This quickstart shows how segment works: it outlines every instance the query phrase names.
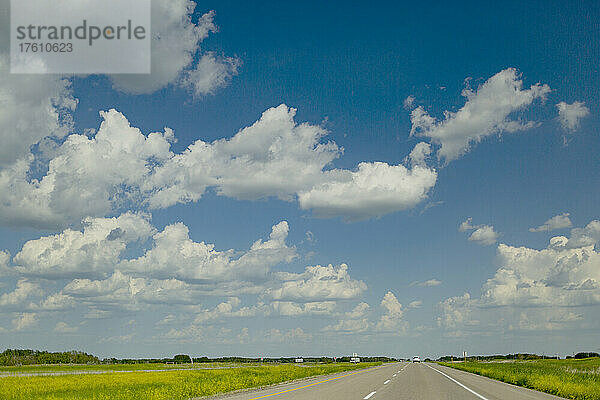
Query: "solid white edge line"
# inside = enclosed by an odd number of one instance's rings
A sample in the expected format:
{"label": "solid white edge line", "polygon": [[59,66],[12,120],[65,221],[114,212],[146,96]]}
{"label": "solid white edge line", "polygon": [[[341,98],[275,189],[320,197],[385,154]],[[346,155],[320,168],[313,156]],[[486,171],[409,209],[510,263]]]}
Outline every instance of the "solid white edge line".
{"label": "solid white edge line", "polygon": [[434,368],[427,364],[424,364],[428,367],[439,373],[452,381],[460,386],[473,394],[483,400],[490,400],[485,397],[474,391],[458,381],[441,371],[435,368]]}
{"label": "solid white edge line", "polygon": [[385,381],[384,384],[385,385],[389,383],[391,381],[389,379]]}
{"label": "solid white edge line", "polygon": [[363,400],[367,400],[371,398],[375,393],[376,395],[376,391],[373,391],[363,398]]}

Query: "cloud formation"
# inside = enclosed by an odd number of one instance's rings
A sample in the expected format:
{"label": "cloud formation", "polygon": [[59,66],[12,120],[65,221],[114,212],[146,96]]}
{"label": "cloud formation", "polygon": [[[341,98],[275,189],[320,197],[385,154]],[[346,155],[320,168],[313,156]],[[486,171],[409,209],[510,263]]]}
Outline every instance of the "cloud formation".
{"label": "cloud formation", "polygon": [[176,85],[188,89],[196,96],[213,93],[215,89],[226,85],[231,77],[237,74],[237,68],[241,62],[237,59],[232,57],[216,57],[214,53],[208,52],[202,54],[200,44],[212,33],[217,32],[217,27],[214,22],[215,12],[211,11],[204,14],[199,18],[197,23],[192,22],[192,16],[196,7],[196,2],[189,0],[151,0],[151,24],[153,33],[151,43],[151,74],[116,74],[110,76],[115,89],[131,94],[149,94],[170,85]]}
{"label": "cloud formation", "polygon": [[151,208],[162,208],[175,204],[198,200],[209,186],[216,187],[218,194],[238,199],[251,200],[274,197],[286,200],[292,200],[296,192],[310,188],[322,180],[324,168],[341,154],[341,150],[334,142],[323,143],[319,142],[327,133],[322,127],[306,124],[297,124],[294,120],[296,110],[283,104],[265,111],[259,120],[252,125],[241,130],[230,139],[223,139],[208,143],[199,140],[189,146],[186,151],[173,157],[152,175],[149,184],[156,188],[148,201]]}
{"label": "cloud formation", "polygon": [[303,302],[283,301],[272,301],[270,304],[270,309],[266,312],[269,314],[283,316],[306,316],[313,315],[328,316],[333,315],[337,307],[337,301],[310,301],[302,303]]}
{"label": "cloud formation", "polygon": [[20,331],[25,330],[34,326],[37,325],[38,321],[35,313],[19,313],[12,321],[12,323],[15,331]]}
{"label": "cloud formation", "polygon": [[487,280],[482,287],[482,295],[478,298],[472,298],[469,293],[447,299],[440,304],[441,316],[437,319],[440,325],[450,329],[466,328],[476,326],[485,329],[486,324],[497,324],[499,319],[506,329],[530,329],[536,326],[551,329],[562,329],[576,325],[584,318],[575,317],[585,311],[587,306],[600,304],[600,254],[594,248],[600,241],[600,221],[593,220],[586,227],[572,229],[570,237],[558,236],[551,238],[548,247],[538,250],[522,246],[518,247],[501,244],[497,248],[499,267],[493,277]]}
{"label": "cloud formation", "polygon": [[0,171],[0,224],[54,228],[76,223],[86,217],[102,217],[125,209],[154,210],[199,200],[208,188],[214,188],[219,195],[245,200],[253,200],[274,197],[287,201],[298,199],[301,208],[309,210],[322,217],[341,217],[349,221],[371,218],[414,207],[426,198],[437,179],[436,171],[423,165],[415,165],[411,168],[379,162],[361,162],[356,171],[341,169],[325,169],[343,152],[334,142],[321,142],[327,133],[322,127],[294,122],[295,109],[282,105],[265,111],[259,120],[230,138],[207,143],[199,140],[190,145],[183,153],[175,154],[170,149],[175,139],[173,131],[168,128],[146,135],[131,125],[125,116],[114,109],[100,113],[103,120],[97,133],[91,137],[75,134],[69,135],[63,144],[54,148],[45,173],[38,178],[30,179],[34,157],[19,160],[9,168]]}
{"label": "cloud formation", "polygon": [[495,232],[493,226],[486,225],[478,228],[469,236],[468,240],[475,242],[482,245],[487,246],[495,244],[499,236],[498,232]]}
{"label": "cloud formation", "polygon": [[426,287],[433,287],[441,285],[441,281],[437,279],[431,279],[421,282],[417,281],[413,282],[411,282],[409,286]]}
{"label": "cloud formation", "polygon": [[[58,310],[73,306],[73,297],[100,304],[129,305],[159,303],[190,303],[201,294],[222,293],[229,291],[255,292],[262,290],[267,281],[279,282],[269,272],[273,266],[291,261],[297,257],[296,250],[285,243],[289,229],[287,222],[283,221],[273,226],[268,240],[257,239],[246,252],[237,252],[233,250],[217,251],[215,245],[192,241],[188,235],[188,228],[180,223],[169,225],[159,232],[150,224],[146,216],[127,213],[115,218],[91,218],[84,221],[82,231],[67,229],[61,233],[26,242],[14,258],[14,266],[7,267],[19,275],[49,281],[72,279],[61,292],[56,293],[33,307],[39,310]],[[39,291],[38,286],[23,279],[18,284],[15,292],[5,293],[0,298],[0,307],[17,306],[30,293]],[[125,250],[134,243],[142,243],[152,238],[153,245],[138,257],[124,259]],[[339,280],[352,285],[354,281],[342,273]],[[333,283],[331,297],[340,289]],[[309,280],[307,286],[314,285],[314,281]],[[363,282],[357,282],[358,288],[362,288]],[[338,296],[345,296],[343,289]]]}
{"label": "cloud formation", "polygon": [[[351,335],[359,333],[363,334],[374,334],[387,335],[391,333],[396,334],[401,334],[406,332],[408,328],[408,323],[403,320],[404,311],[402,305],[391,291],[387,291],[384,295],[380,304],[380,308],[384,312],[373,315],[374,314],[367,303],[362,302],[355,306],[352,310],[342,314],[338,314],[338,318],[337,322],[326,326],[321,330],[324,332],[334,332],[338,334]],[[413,302],[411,308],[417,308],[421,302]]]}
{"label": "cloud formation", "polygon": [[[170,85],[175,85],[188,89],[196,96],[214,93],[216,89],[226,86],[232,77],[237,74],[241,61],[234,57],[217,56],[214,52],[201,52],[200,43],[212,32],[216,32],[217,28],[214,22],[215,12],[211,11],[201,16],[196,23],[191,21],[197,3],[190,0],[152,0],[151,7],[153,37],[151,41],[152,61],[152,74],[117,74],[109,75],[115,89],[131,94],[148,94]],[[13,164],[29,155],[30,147],[39,143],[39,152],[51,151],[55,140],[61,140],[73,130],[72,114],[78,103],[72,92],[70,79],[54,74],[35,74],[27,76],[9,73],[8,43],[0,43],[0,96],[2,103],[0,114],[0,128],[4,145],[0,149],[0,168],[14,168]],[[7,5],[0,5],[0,25],[9,26]]]}
{"label": "cloud formation", "polygon": [[475,90],[467,86],[462,93],[466,100],[465,104],[456,112],[444,110],[444,119],[440,121],[433,117],[420,105],[411,112],[411,135],[427,137],[440,147],[437,153],[439,159],[443,159],[447,162],[455,160],[468,151],[472,145],[478,143],[486,137],[503,132],[513,132],[529,129],[536,126],[535,122],[522,119],[515,119],[511,117],[514,113],[523,110],[532,105],[535,100],[544,101],[550,90],[548,85],[536,84],[527,89],[523,89],[523,82],[519,73],[513,68],[508,68],[499,72],[490,78]]}
{"label": "cloud formation", "polygon": [[242,281],[254,278],[265,278],[271,267],[280,263],[289,262],[297,257],[295,248],[287,246],[285,242],[289,229],[287,222],[283,221],[273,227],[269,239],[265,241],[257,240],[248,251],[236,257],[233,250],[221,251],[215,250],[215,245],[192,241],[189,237],[189,230],[182,222],[166,226],[163,231],[156,233],[153,237],[154,245],[140,257],[122,262],[119,267],[124,271],[138,275],[161,279],[172,278],[193,283],[228,281]]}
{"label": "cloud formation", "polygon": [[425,166],[426,162],[430,155],[432,151],[431,145],[425,142],[418,142],[408,156],[408,160],[411,166]]}
{"label": "cloud formation", "polygon": [[366,332],[372,328],[372,323],[366,318],[351,318],[347,319],[341,319],[337,322],[326,326],[323,329],[324,332],[334,332],[337,334],[343,334],[348,335]]}
{"label": "cloud formation", "polygon": [[529,232],[548,232],[554,230],[572,227],[572,223],[569,217],[570,213],[563,213],[553,217],[549,219],[543,224],[537,227],[533,228],[529,228]]}
{"label": "cloud formation", "polygon": [[50,74],[32,74],[26,75],[10,74],[10,66],[8,54],[4,53],[0,50],[0,97],[2,101],[0,109],[0,132],[2,132],[2,145],[0,149],[0,169],[8,168],[18,160],[29,155],[30,147],[46,137],[55,138],[62,138],[72,131],[72,119],[70,113],[77,107],[77,100],[73,97],[70,81],[63,79],[59,76]]}
{"label": "cloud formation", "polygon": [[400,304],[395,295],[390,291],[388,291],[383,298],[380,305],[385,311],[384,315],[381,316],[374,328],[377,331],[391,332],[404,331],[406,328],[406,324],[402,319],[404,312],[402,308],[402,304]]}
{"label": "cloud formation", "polygon": [[202,56],[198,63],[193,69],[186,72],[182,80],[181,85],[187,88],[193,93],[195,97],[199,97],[214,93],[218,89],[227,85],[232,77],[237,75],[241,60],[231,57],[218,57],[212,52],[208,52]]}
{"label": "cloud formation", "polygon": [[15,270],[22,275],[47,279],[78,278],[97,278],[106,277],[111,273],[121,260],[121,255],[129,244],[149,238],[155,229],[150,223],[147,216],[127,213],[115,218],[88,218],[83,221],[83,231],[68,229],[59,234],[47,236],[26,242],[14,258]]}
{"label": "cloud formation", "polygon": [[62,321],[59,321],[56,325],[53,331],[59,333],[74,333],[78,331],[80,329],[77,327],[69,326],[68,324]]}
{"label": "cloud formation", "polygon": [[75,299],[84,304],[113,309],[138,310],[149,304],[192,304],[196,302],[198,295],[194,293],[193,287],[181,281],[172,278],[162,280],[139,278],[123,274],[120,270],[116,270],[111,276],[103,280],[75,279],[70,282],[63,288],[62,293]]}
{"label": "cloud formation", "polygon": [[[6,252],[6,268],[19,278],[15,286],[0,293],[0,312],[34,312],[41,315],[75,310],[89,319],[102,318],[120,313],[156,310],[165,307],[185,310],[192,324],[187,331],[196,332],[201,325],[233,318],[260,316],[264,317],[325,316],[337,315],[338,302],[358,299],[367,288],[365,283],[350,277],[347,265],[308,266],[303,273],[272,271],[274,266],[290,262],[297,258],[296,248],[286,243],[289,227],[286,220],[274,225],[266,239],[257,239],[247,251],[217,250],[216,245],[190,240],[187,226],[181,223],[167,225],[161,232],[152,226],[147,215],[127,213],[115,218],[87,218],[81,230],[67,229],[62,232],[26,242],[13,259]],[[200,302],[216,296],[228,296],[226,300],[211,308],[200,308]],[[354,318],[365,316],[369,306],[364,303],[359,305],[347,316]],[[256,303],[244,306],[237,294],[256,299]],[[140,256],[132,256],[128,250],[134,243]],[[72,327],[60,325],[56,331],[71,332]]]}
{"label": "cloud formation", "polygon": [[84,135],[70,134],[63,144],[56,148],[44,175],[39,178],[29,179],[33,158],[20,160],[9,168],[0,170],[0,222],[6,225],[29,226],[45,228],[55,228],[81,221],[84,217],[102,217],[122,208],[134,208],[132,202],[139,202],[143,185],[156,165],[172,157],[169,144],[174,140],[173,132],[169,129],[144,136],[139,129],[132,127],[123,115],[114,110],[99,113],[103,120],[97,133],[91,139]]}
{"label": "cloud formation", "polygon": [[496,243],[500,235],[495,231],[493,226],[489,225],[472,225],[472,218],[468,218],[459,225],[459,231],[463,232],[472,230],[473,231],[469,237],[468,240],[484,246],[488,246]]}
{"label": "cloud formation", "polygon": [[286,273],[282,273],[277,276],[283,281],[280,287],[268,291],[267,296],[275,300],[284,300],[304,302],[311,301],[339,300],[356,298],[366,290],[366,285],[364,282],[351,279],[347,264],[342,264],[335,268],[332,264],[325,266],[318,265],[306,267],[305,272],[301,274]]}
{"label": "cloud formation", "polygon": [[349,221],[354,221],[377,217],[393,212],[413,208],[427,197],[429,190],[435,185],[437,178],[437,173],[432,169],[418,165],[410,169],[400,165],[391,165],[382,162],[360,163],[357,171],[337,170],[330,171],[325,174],[326,181],[307,191],[299,192],[298,197],[302,209],[312,209],[316,216],[328,218],[340,216]]}
{"label": "cloud formation", "polygon": [[19,279],[14,290],[10,292],[3,293],[0,297],[0,308],[9,309],[22,309],[27,308],[26,300],[27,302],[34,296],[39,296],[41,291],[40,286],[25,279]]}
{"label": "cloud formation", "polygon": [[212,309],[205,309],[199,312],[194,319],[194,323],[203,323],[207,321],[229,318],[239,318],[256,316],[264,307],[261,305],[250,307],[240,307],[241,302],[239,298],[235,297],[230,297],[227,301],[220,303]]}
{"label": "cloud formation", "polygon": [[558,112],[558,120],[560,124],[564,130],[570,133],[574,132],[579,128],[581,119],[589,115],[590,112],[588,107],[586,107],[584,102],[575,101],[571,104],[567,104],[566,102],[561,102],[556,105]]}

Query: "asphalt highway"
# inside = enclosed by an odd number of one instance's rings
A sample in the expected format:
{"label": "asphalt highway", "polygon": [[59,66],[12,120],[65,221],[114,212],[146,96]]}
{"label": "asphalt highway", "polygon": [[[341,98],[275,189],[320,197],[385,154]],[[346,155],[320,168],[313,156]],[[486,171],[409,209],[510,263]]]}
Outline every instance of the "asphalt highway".
{"label": "asphalt highway", "polygon": [[410,400],[539,400],[560,399],[558,397],[507,384],[476,375],[429,363],[394,363],[357,371],[352,371],[273,386],[264,389],[247,391],[217,397],[213,399],[234,400],[256,400],[260,399],[277,400]]}

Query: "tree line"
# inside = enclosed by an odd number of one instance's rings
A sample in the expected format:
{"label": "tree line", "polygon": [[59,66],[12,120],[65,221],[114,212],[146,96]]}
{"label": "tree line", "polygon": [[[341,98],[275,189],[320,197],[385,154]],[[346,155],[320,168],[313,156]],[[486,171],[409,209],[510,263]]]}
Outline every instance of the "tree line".
{"label": "tree line", "polygon": [[[138,359],[124,358],[105,358],[101,360],[96,356],[79,351],[54,352],[25,349],[7,349],[0,354],[0,365],[5,366],[11,366],[45,364],[131,364],[154,363],[174,363],[178,364],[189,363],[209,363],[216,362],[255,363],[259,362],[272,363],[294,363],[296,357],[281,357],[277,358],[271,357],[258,358],[244,357],[234,357],[236,356],[211,358],[207,357],[195,357],[192,359],[189,355],[179,354],[171,358],[142,358]],[[350,362],[350,356],[334,357],[304,357],[304,362],[317,363]],[[393,358],[380,356],[378,357],[361,357],[361,362],[382,362],[397,361]]]}
{"label": "tree line", "polygon": [[[489,355],[467,356],[466,361],[483,361],[506,360],[527,360],[550,359],[556,359],[557,355],[540,355],[528,353],[514,353],[516,354],[498,355]],[[596,357],[600,357],[600,354],[593,352],[582,352],[572,355],[567,355],[565,359],[580,359]],[[458,361],[465,361],[464,357],[459,357],[447,355],[439,358],[437,361],[445,362]]]}
{"label": "tree line", "polygon": [[79,351],[53,352],[33,350],[29,349],[6,349],[4,352],[0,353],[0,365],[7,366],[29,365],[38,364],[96,364],[100,363],[98,357]]}
{"label": "tree line", "polygon": [[[178,364],[189,363],[212,363],[216,362],[225,363],[256,363],[260,362],[267,363],[295,363],[296,357],[240,357],[234,356],[210,358],[205,356],[201,357],[193,357],[183,354],[179,354],[171,358],[155,358],[125,359],[109,358],[102,360],[103,363],[112,364],[158,363],[174,363]],[[323,363],[346,362],[350,362],[350,356],[334,357],[303,357],[304,362],[311,363]],[[377,356],[375,357],[361,357],[361,362],[384,362],[397,361],[397,359],[388,357]]]}

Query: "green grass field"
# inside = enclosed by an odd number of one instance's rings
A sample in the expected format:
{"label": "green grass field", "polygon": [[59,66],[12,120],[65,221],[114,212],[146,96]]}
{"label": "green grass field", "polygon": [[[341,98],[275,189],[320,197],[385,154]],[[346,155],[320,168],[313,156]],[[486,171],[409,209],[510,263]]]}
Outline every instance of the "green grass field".
{"label": "green grass field", "polygon": [[600,357],[580,360],[571,359],[567,360],[533,360],[529,361],[489,362],[445,363],[439,364],[474,373],[512,384],[525,387],[570,399],[587,400],[600,400]]}
{"label": "green grass field", "polygon": [[[0,379],[0,398],[8,400],[43,399],[51,400],[66,399],[131,400],[136,399],[168,400],[185,399],[268,385],[312,376],[359,369],[378,365],[382,363],[364,363],[358,364],[339,363],[335,364],[318,364],[301,366],[290,364],[266,365],[237,368],[150,372],[120,373],[110,373],[97,375],[81,374],[54,376],[5,377]],[[52,372],[58,372],[66,370],[57,368]]]}
{"label": "green grass field", "polygon": [[257,363],[251,363],[216,362],[212,363],[180,364],[149,363],[137,364],[94,364],[88,365],[66,364],[38,365],[12,366],[0,366],[0,376],[9,374],[67,372],[80,371],[127,371],[150,370],[179,369],[202,369],[225,368],[237,368],[250,367],[260,365]]}

